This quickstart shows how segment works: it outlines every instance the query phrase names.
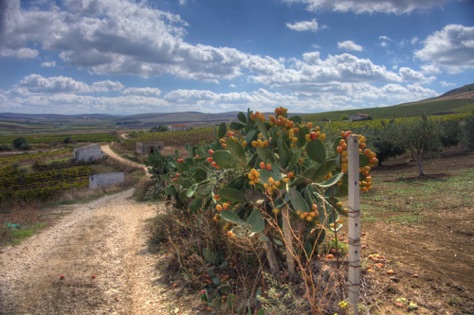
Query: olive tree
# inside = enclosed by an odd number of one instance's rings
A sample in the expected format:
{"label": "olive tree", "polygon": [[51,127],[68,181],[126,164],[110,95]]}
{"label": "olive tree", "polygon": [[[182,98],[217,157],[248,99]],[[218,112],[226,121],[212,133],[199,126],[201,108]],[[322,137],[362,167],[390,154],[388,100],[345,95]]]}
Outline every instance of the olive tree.
{"label": "olive tree", "polygon": [[425,175],[423,167],[423,160],[425,157],[434,156],[440,153],[442,149],[441,134],[441,130],[438,124],[432,120],[429,119],[427,115],[422,115],[421,117],[413,120],[410,120],[398,126],[399,130],[399,142],[408,149],[417,163],[419,176]]}

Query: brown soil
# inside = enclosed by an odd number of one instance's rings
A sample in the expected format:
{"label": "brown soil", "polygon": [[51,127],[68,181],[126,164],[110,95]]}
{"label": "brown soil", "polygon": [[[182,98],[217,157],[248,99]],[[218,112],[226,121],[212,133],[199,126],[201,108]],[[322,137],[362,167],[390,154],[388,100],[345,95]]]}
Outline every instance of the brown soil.
{"label": "brown soil", "polygon": [[66,214],[58,223],[26,241],[19,246],[3,248],[0,253],[0,314],[191,314],[189,306],[182,303],[176,303],[172,284],[158,281],[161,275],[156,265],[158,258],[149,252],[147,244],[149,236],[146,230],[146,220],[156,215],[159,205],[149,205],[135,202],[132,198],[133,189],[124,192],[104,197],[88,204],[59,207],[56,212]]}
{"label": "brown soil", "polygon": [[[166,282],[157,265],[162,260],[148,251],[147,243],[146,220],[153,217],[162,205],[150,205],[138,203],[131,199],[133,189],[82,205],[62,206],[54,211],[67,214],[59,223],[45,230],[18,246],[5,248],[0,251],[0,314],[197,314],[193,307],[199,307],[200,303],[191,296],[186,297],[175,284]],[[474,314],[474,208],[472,203],[455,206],[455,194],[446,186],[446,193],[439,197],[437,211],[422,210],[423,219],[421,223],[404,225],[393,222],[387,223],[379,220],[363,222],[363,268],[373,264],[367,255],[376,253],[384,256],[382,267],[377,267],[374,272],[363,272],[362,301],[372,309],[361,314]],[[425,161],[425,170],[431,180],[444,180],[451,176],[451,171],[474,167],[474,152]],[[426,180],[415,178],[416,166],[411,163],[402,163],[374,170],[374,186],[385,181]],[[416,304],[416,308],[409,308],[409,302]],[[391,268],[394,275],[386,275]]]}
{"label": "brown soil", "polygon": [[[410,302],[417,303],[418,309],[412,311],[417,314],[474,314],[474,207],[472,203],[459,205],[454,192],[447,185],[445,194],[438,196],[436,210],[430,209],[420,210],[423,217],[421,223],[409,224],[390,223],[378,221],[363,222],[364,239],[364,256],[375,253],[386,256],[387,261],[383,268],[378,268],[366,279],[373,284],[372,293],[379,299],[378,314],[404,314],[408,312],[407,302],[399,303],[396,298],[405,298]],[[474,154],[471,152],[425,161],[425,171],[428,175],[420,178],[411,176],[417,174],[416,166],[412,163],[405,163],[383,168],[379,168],[374,171],[374,180],[382,182],[387,181],[406,181],[445,180],[451,176],[449,172],[474,167]],[[394,269],[395,275],[391,278],[385,273],[389,269]],[[401,177],[400,173],[408,176]],[[386,212],[386,216],[393,215]],[[367,260],[367,265],[372,261]],[[406,203],[412,202],[406,199]]]}

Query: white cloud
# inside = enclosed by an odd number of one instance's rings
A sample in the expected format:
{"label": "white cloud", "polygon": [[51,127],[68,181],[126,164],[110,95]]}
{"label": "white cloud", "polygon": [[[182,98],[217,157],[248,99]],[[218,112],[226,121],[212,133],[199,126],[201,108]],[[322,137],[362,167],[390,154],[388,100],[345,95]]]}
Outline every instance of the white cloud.
{"label": "white cloud", "polygon": [[[277,106],[282,104],[291,108],[293,112],[313,112],[345,109],[364,108],[394,104],[433,97],[438,94],[417,84],[389,83],[381,87],[364,82],[339,82],[335,81],[323,82],[303,81],[288,83],[286,89],[281,89],[277,92],[262,88],[246,92],[219,93],[208,90],[188,90],[184,89],[174,90],[162,95],[159,89],[150,87],[119,89],[122,85],[118,82],[110,81],[99,81],[89,85],[64,77],[54,77],[46,78],[36,75],[31,75],[26,77],[10,91],[4,93],[0,92],[0,108],[7,110],[13,110],[32,113],[37,112],[45,112],[69,114],[90,112],[101,113],[114,113],[173,112],[186,111],[190,109],[203,112],[244,111],[248,108],[263,111],[271,111]],[[307,58],[317,64],[317,54],[313,54]],[[88,90],[88,94],[81,93]],[[122,94],[117,94],[117,89]]]}
{"label": "white cloud", "polygon": [[348,41],[338,42],[338,48],[350,51],[357,51],[359,52],[363,50],[363,48],[362,46],[357,44],[350,40],[346,40]]}
{"label": "white cloud", "polygon": [[456,84],[445,81],[440,81],[442,87],[452,87],[456,86]]}
{"label": "white cloud", "polygon": [[419,41],[419,38],[417,37],[413,37],[410,41],[410,42],[412,45],[416,45]]}
{"label": "white cloud", "polygon": [[106,80],[107,81],[102,81],[94,82],[92,85],[91,90],[94,92],[102,92],[115,91],[119,91],[123,89],[124,87],[120,82],[116,81]]}
{"label": "white cloud", "polygon": [[122,90],[123,86],[120,82],[107,80],[95,82],[90,85],[73,79],[69,77],[60,76],[44,77],[38,74],[32,74],[23,78],[10,92],[10,93],[22,95],[45,94],[55,94],[60,93],[73,94],[96,93],[102,93]]}
{"label": "white cloud", "polygon": [[145,88],[128,88],[124,90],[123,91],[122,93],[126,95],[140,95],[153,97],[157,97],[161,95],[161,90],[157,88],[143,87]]}
{"label": "white cloud", "polygon": [[432,64],[426,64],[421,66],[421,69],[424,74],[440,74],[442,72],[440,68],[439,67]]}
{"label": "white cloud", "polygon": [[272,71],[257,73],[249,77],[251,81],[281,88],[291,88],[305,86],[309,84],[331,82],[402,82],[402,78],[399,74],[389,71],[383,66],[377,65],[368,59],[362,59],[347,53],[339,55],[330,55],[325,59],[321,59],[320,52],[312,52],[303,54],[303,60],[296,59],[292,59],[284,64],[274,65],[271,67]]}
{"label": "white cloud", "polygon": [[474,69],[474,27],[468,27],[460,25],[451,24],[446,26],[440,31],[438,31],[426,38],[423,42],[424,46],[422,49],[415,51],[415,57],[451,72],[459,72],[466,69]]}
{"label": "white cloud", "polygon": [[31,74],[22,79],[16,87],[15,91],[20,94],[42,93],[46,93],[50,94],[67,92],[72,93],[80,93],[89,92],[90,88],[86,83],[80,82],[68,77],[58,76],[46,78],[38,74]]}
{"label": "white cloud", "polygon": [[379,40],[380,44],[381,47],[386,48],[388,47],[390,42],[392,42],[392,39],[386,36],[379,36]]}
{"label": "white cloud", "polygon": [[37,7],[24,10],[20,7],[19,0],[12,0],[12,5],[7,6],[8,12],[4,14],[6,19],[2,37],[2,55],[7,56],[15,56],[19,58],[32,58],[38,56],[38,51],[26,47],[34,43],[46,51],[57,52],[63,61],[77,67],[86,68],[95,73],[102,74],[133,74],[147,77],[165,74],[171,74],[182,78],[217,82],[224,79],[231,79],[241,75],[238,67],[247,55],[233,48],[207,46],[202,44],[194,45],[185,42],[184,36],[187,25],[179,16],[152,8],[145,2],[105,0],[99,1],[67,1],[51,10],[43,11]]}
{"label": "white cloud", "polygon": [[310,21],[305,21],[297,22],[292,24],[290,23],[286,23],[286,26],[290,29],[294,31],[302,32],[303,31],[309,31],[316,32],[319,28],[318,21],[317,23],[316,19],[314,19]]}
{"label": "white cloud", "polygon": [[232,83],[231,84],[230,83],[228,87],[231,88],[237,88],[237,85],[236,85]]}
{"label": "white cloud", "polygon": [[56,62],[54,61],[50,61],[52,62],[43,62],[41,63],[41,67],[49,68],[53,68],[56,67]]}
{"label": "white cloud", "polygon": [[307,10],[312,12],[323,11],[352,12],[357,14],[368,13],[375,13],[396,14],[398,15],[411,13],[416,10],[424,10],[439,6],[440,6],[447,0],[402,0],[404,1],[396,0],[283,0],[284,2],[291,3],[301,3],[305,5]]}
{"label": "white cloud", "polygon": [[427,78],[422,72],[420,72],[416,71],[407,67],[402,67],[398,70],[402,78],[403,82],[409,82],[426,83],[430,83],[435,80],[435,77],[431,76]]}
{"label": "white cloud", "polygon": [[0,57],[10,57],[20,59],[31,59],[35,58],[39,55],[39,51],[35,49],[26,48],[22,48],[16,49],[5,48],[0,50]]}

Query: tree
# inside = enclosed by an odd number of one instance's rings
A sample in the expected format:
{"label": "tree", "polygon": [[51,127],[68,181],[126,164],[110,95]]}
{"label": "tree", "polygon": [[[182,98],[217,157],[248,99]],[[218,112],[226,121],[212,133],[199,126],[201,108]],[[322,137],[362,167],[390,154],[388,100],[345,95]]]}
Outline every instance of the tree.
{"label": "tree", "polygon": [[370,145],[374,147],[377,157],[379,161],[379,166],[382,166],[382,163],[392,157],[400,155],[404,153],[406,149],[400,141],[398,141],[398,129],[396,125],[394,120],[390,120],[388,124],[382,121],[382,128],[372,129],[372,131],[367,134],[368,141]]}
{"label": "tree", "polygon": [[474,111],[473,113],[465,122],[462,127],[462,141],[465,146],[470,150],[474,150]]}
{"label": "tree", "polygon": [[427,115],[422,115],[421,118],[409,121],[399,126],[399,140],[402,145],[406,146],[413,156],[417,163],[419,176],[424,176],[425,174],[423,168],[423,158],[429,156],[434,156],[440,153],[442,149],[441,136],[441,131],[437,123],[429,119]]}
{"label": "tree", "polygon": [[23,137],[20,137],[13,140],[13,147],[20,150],[27,150],[31,149],[31,147]]}
{"label": "tree", "polygon": [[155,126],[149,130],[151,131],[149,132],[164,132],[169,131],[169,128],[167,126],[163,125],[158,125],[160,126]]}
{"label": "tree", "polygon": [[461,141],[462,132],[460,124],[456,121],[447,121],[442,125],[441,130],[441,140],[443,147],[449,147],[458,145]]}

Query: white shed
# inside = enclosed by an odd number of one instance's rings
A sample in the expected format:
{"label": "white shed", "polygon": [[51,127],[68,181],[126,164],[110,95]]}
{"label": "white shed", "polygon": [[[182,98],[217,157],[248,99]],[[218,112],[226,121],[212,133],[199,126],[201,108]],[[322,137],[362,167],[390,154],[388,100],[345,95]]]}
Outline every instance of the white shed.
{"label": "white shed", "polygon": [[99,145],[97,144],[91,144],[89,145],[74,149],[74,157],[73,157],[76,161],[80,161],[89,162],[95,160],[101,159],[105,156],[104,155]]}
{"label": "white shed", "polygon": [[95,189],[98,187],[110,186],[124,182],[124,173],[122,172],[117,172],[115,173],[100,173],[92,175],[89,178],[89,189]]}

